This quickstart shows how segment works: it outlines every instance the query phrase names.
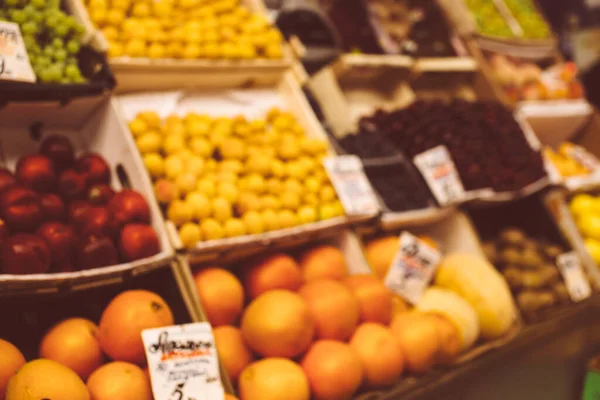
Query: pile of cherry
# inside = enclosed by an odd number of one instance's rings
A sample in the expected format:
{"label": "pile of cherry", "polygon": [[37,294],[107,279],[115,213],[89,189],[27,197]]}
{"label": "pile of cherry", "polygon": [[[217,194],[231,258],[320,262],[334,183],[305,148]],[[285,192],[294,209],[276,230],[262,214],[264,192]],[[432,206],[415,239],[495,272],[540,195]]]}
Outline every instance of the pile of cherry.
{"label": "pile of cherry", "polygon": [[128,188],[116,193],[111,186],[111,170],[105,159],[97,154],[88,152],[76,157],[72,143],[65,136],[51,135],[42,142],[38,153],[23,156],[18,161],[14,173],[6,169],[0,169],[0,272],[7,274],[28,274],[52,272],[68,272],[97,268],[136,260],[152,256],[160,251],[159,239],[151,225],[151,213],[147,202],[141,194]]}

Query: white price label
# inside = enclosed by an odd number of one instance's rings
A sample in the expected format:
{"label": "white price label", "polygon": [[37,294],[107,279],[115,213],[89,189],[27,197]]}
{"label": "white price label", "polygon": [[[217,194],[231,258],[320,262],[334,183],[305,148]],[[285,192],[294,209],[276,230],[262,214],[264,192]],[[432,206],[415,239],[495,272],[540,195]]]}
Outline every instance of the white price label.
{"label": "white price label", "polygon": [[586,276],[583,272],[580,259],[575,252],[568,252],[558,256],[556,261],[560,272],[563,277],[566,286],[572,300],[578,302],[587,298],[591,295],[591,288]]}
{"label": "white price label", "polygon": [[142,334],[152,385],[155,400],[224,400],[224,391],[220,379],[218,357],[211,326],[207,323],[195,323],[190,324],[143,330]]}
{"label": "white price label", "polygon": [[30,64],[18,24],[4,21],[0,21],[0,80],[9,80],[29,82],[36,82],[35,74]]}
{"label": "white price label", "polygon": [[433,194],[436,198],[439,204],[443,206],[458,203],[465,198],[465,191],[455,165],[447,148],[443,145],[439,145],[415,156],[413,161],[423,176]]}
{"label": "white price label", "polygon": [[418,303],[424,291],[429,284],[441,260],[441,253],[436,249],[417,237],[407,232],[403,232],[400,236],[399,248],[384,280],[385,285],[391,290],[413,304]]}
{"label": "white price label", "polygon": [[324,158],[323,162],[324,166],[342,204],[347,215],[370,215],[377,214],[380,209],[379,203],[376,195],[370,183],[365,174],[361,160],[357,156],[351,155],[344,155],[340,156]]}

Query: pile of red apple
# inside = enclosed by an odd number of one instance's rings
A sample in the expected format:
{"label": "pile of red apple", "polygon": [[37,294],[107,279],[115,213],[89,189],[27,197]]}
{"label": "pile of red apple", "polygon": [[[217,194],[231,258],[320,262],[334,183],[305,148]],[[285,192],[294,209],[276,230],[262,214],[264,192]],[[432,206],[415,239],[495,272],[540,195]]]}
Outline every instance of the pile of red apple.
{"label": "pile of red apple", "polygon": [[72,143],[65,136],[53,135],[43,140],[38,153],[27,155],[20,158],[13,173],[6,169],[0,169],[0,272],[7,274],[28,274],[52,272],[68,272],[97,268],[136,260],[154,255],[161,250],[156,231],[149,225],[151,217],[148,204],[142,195],[130,189],[115,192],[111,186],[111,170],[105,159],[97,154],[89,152],[76,157]]}

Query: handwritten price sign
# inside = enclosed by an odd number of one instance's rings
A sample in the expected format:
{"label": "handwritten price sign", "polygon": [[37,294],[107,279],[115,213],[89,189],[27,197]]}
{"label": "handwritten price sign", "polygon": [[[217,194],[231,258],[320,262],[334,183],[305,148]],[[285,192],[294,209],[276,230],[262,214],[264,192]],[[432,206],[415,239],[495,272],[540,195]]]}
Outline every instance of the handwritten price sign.
{"label": "handwritten price sign", "polygon": [[558,256],[556,261],[560,272],[563,277],[566,286],[571,298],[574,302],[578,302],[587,298],[591,295],[591,289],[587,278],[583,272],[580,259],[575,252],[568,252]]}
{"label": "handwritten price sign", "polygon": [[440,145],[415,156],[413,161],[423,176],[436,199],[440,205],[444,206],[461,202],[465,196],[465,191],[453,161],[448,150],[444,145]]}
{"label": "handwritten price sign", "polygon": [[347,215],[370,215],[377,214],[380,209],[378,200],[370,183],[365,175],[362,163],[360,159],[353,155],[345,155],[341,156],[326,158],[323,162],[325,168],[328,174]]}
{"label": "handwritten price sign", "polygon": [[400,236],[399,248],[384,280],[385,285],[391,290],[413,304],[418,303],[424,291],[429,284],[441,259],[441,253],[436,249],[417,237],[407,232],[403,232]]}
{"label": "handwritten price sign", "polygon": [[144,330],[142,333],[152,384],[153,393],[156,400],[224,400],[224,392],[220,379],[218,358],[211,327],[208,323],[196,323],[190,324]]}
{"label": "handwritten price sign", "polygon": [[35,82],[36,78],[29,61],[18,24],[4,21],[0,21],[0,80],[12,80],[30,82]]}

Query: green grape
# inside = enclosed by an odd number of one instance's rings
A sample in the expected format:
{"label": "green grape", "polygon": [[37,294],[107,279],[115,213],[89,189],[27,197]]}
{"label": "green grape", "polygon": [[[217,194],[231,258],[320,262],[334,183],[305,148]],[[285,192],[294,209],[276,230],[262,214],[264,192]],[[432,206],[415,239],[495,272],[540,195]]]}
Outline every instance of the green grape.
{"label": "green grape", "polygon": [[46,3],[46,8],[50,10],[58,10],[60,7],[60,0],[47,0]]}
{"label": "green grape", "polygon": [[31,34],[32,35],[36,34],[38,31],[38,27],[36,23],[32,21],[31,21],[24,23],[21,28],[22,33],[27,35]]}
{"label": "green grape", "polygon": [[78,66],[78,62],[77,58],[73,56],[69,56],[65,62],[67,66],[72,65]]}
{"label": "green grape", "polygon": [[36,58],[37,62],[37,66],[45,68],[51,65],[51,60],[48,56],[42,55],[41,55]]}
{"label": "green grape", "polygon": [[45,20],[46,27],[47,27],[51,29],[55,28],[58,25],[59,21],[57,17],[53,15],[49,15],[51,16],[47,16]]}
{"label": "green grape", "polygon": [[46,1],[44,0],[30,0],[30,4],[39,9],[43,9],[46,5]]}
{"label": "green grape", "polygon": [[66,48],[69,54],[76,54],[78,53],[80,49],[80,45],[78,41],[73,39],[72,39],[67,43]]}
{"label": "green grape", "polygon": [[67,64],[64,70],[65,76],[69,78],[70,79],[74,80],[80,77],[81,77],[81,73],[77,65],[69,64]]}
{"label": "green grape", "polygon": [[21,24],[25,23],[28,18],[24,10],[10,10],[9,13],[10,19],[14,22],[21,25]]}
{"label": "green grape", "polygon": [[64,43],[62,39],[58,38],[54,38],[52,41],[52,47],[54,47],[56,49],[62,49]]}
{"label": "green grape", "polygon": [[66,16],[63,23],[70,29],[68,30],[75,30],[75,27],[78,25],[77,22],[74,17],[70,16]]}
{"label": "green grape", "polygon": [[50,45],[46,45],[43,50],[43,54],[46,56],[50,58],[54,58],[55,49]]}
{"label": "green grape", "polygon": [[4,0],[4,2],[7,6],[12,7],[13,7],[17,6],[19,1],[17,0]]}
{"label": "green grape", "polygon": [[67,55],[67,51],[64,49],[58,49],[60,50],[56,50],[54,54],[54,60],[61,62],[64,62],[66,59]]}
{"label": "green grape", "polygon": [[63,72],[60,64],[53,64],[46,68],[49,74],[48,78],[52,81],[56,82],[60,81]]}
{"label": "green grape", "polygon": [[61,37],[65,37],[68,33],[69,27],[67,26],[63,23],[64,24],[60,24],[54,28],[54,31],[57,36]]}

